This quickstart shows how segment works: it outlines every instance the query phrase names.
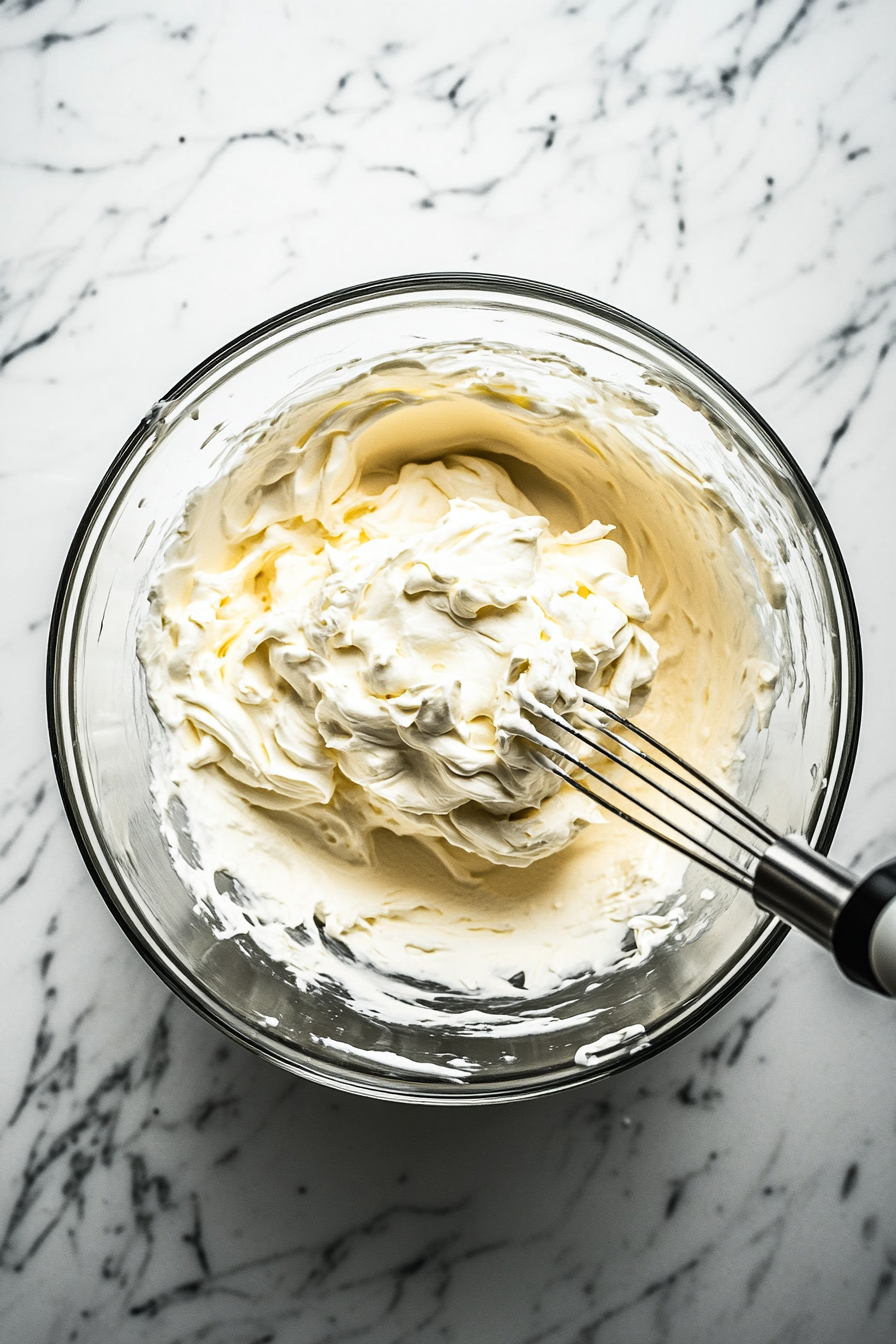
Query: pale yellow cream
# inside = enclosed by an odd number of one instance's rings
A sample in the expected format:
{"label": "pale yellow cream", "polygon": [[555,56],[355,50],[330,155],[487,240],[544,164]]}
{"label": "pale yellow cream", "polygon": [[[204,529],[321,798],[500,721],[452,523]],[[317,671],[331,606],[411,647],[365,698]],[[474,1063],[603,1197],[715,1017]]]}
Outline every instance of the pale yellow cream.
{"label": "pale yellow cream", "polygon": [[724,779],[753,703],[766,713],[775,679],[756,614],[764,599],[722,495],[654,425],[651,405],[623,390],[565,381],[558,404],[526,393],[512,375],[484,382],[476,367],[443,369],[399,363],[290,410],[246,447],[213,485],[191,499],[176,538],[162,556],[139,646],[151,700],[168,733],[155,776],[161,815],[176,795],[185,807],[200,861],[181,874],[227,934],[247,932],[307,985],[322,974],[342,978],[371,1012],[414,1019],[413,992],[381,994],[376,974],[483,995],[543,993],[575,974],[611,962],[628,927],[647,944],[676,926],[678,916],[650,914],[677,889],[683,862],[613,819],[543,769],[514,729],[534,701],[574,715],[581,687],[596,691],[707,772]]}

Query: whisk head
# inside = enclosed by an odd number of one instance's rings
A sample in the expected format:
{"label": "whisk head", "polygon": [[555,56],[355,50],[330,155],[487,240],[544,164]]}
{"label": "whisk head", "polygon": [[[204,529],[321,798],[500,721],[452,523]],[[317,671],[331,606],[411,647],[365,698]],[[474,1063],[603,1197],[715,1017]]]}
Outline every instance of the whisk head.
{"label": "whisk head", "polygon": [[[588,727],[587,733],[547,706],[535,700],[525,706],[530,715],[550,724],[588,749],[592,760],[583,759],[560,740],[542,732],[532,723],[522,719],[515,732],[535,745],[539,764],[611,813],[697,862],[716,875],[747,891],[753,889],[753,874],[766,849],[780,839],[776,832],[721,786],[588,691],[581,692],[586,708],[575,710],[576,719]],[[646,799],[632,791],[639,783],[649,786]],[[722,847],[726,839],[733,847],[730,853]]]}

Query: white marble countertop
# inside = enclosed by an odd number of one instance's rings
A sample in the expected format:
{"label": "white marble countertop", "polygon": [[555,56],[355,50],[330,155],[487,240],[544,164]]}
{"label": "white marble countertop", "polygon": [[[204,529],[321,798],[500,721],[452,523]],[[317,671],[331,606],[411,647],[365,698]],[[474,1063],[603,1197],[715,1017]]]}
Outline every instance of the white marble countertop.
{"label": "white marble countertop", "polygon": [[865,730],[835,853],[862,870],[896,851],[896,719],[892,706],[896,378],[896,9],[891,0],[455,0],[451,5],[400,1],[0,0],[0,362],[3,584],[0,894],[4,1039],[0,1116],[0,1339],[18,1344],[313,1344],[454,1341],[458,1344],[873,1344],[896,1335],[896,1007],[848,985],[821,951],[794,936],[720,1015],[653,1062],[554,1100],[449,1113],[361,1101],[294,1080],[228,1043],[165,991],[122,935],[85,873],[63,815],[49,763],[43,704],[43,663],[54,588],[71,535],[101,473],[150,403],[208,352],[257,321],[327,289],[411,270],[474,269],[539,278],[598,296],[669,332],[733,381],[774,425],[817,485],[854,579],[867,663]]}

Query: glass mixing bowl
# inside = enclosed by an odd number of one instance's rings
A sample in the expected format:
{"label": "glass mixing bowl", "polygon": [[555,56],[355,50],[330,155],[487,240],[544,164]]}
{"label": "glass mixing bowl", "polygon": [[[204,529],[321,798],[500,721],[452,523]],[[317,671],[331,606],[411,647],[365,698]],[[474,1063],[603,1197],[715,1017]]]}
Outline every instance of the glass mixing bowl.
{"label": "glass mixing bowl", "polygon": [[[801,832],[822,852],[830,845],[851,771],[860,715],[860,657],[856,616],[841,556],[817,498],[781,442],[742,397],[686,350],[632,317],[574,293],[513,278],[440,273],[386,280],[327,295],[273,318],[213,354],[157,402],[115,459],[87,509],[64,566],[52,623],[48,675],[49,720],[54,758],[65,806],[86,863],[113,912],[150,965],[185,1001],[233,1038],[290,1071],[351,1091],[390,1099],[438,1103],[487,1103],[558,1091],[641,1061],[691,1030],[735,994],[785,936],[785,926],[724,883],[690,921],[688,937],[660,945],[642,965],[587,975],[526,1007],[527,1029],[507,1025],[518,1005],[496,1000],[479,1005],[496,1027],[470,1038],[460,1018],[467,1003],[445,1000],[442,1022],[434,1027],[390,1025],[365,1017],[336,991],[298,992],[287,971],[244,938],[220,939],[176,874],[153,804],[149,757],[160,727],[149,705],[135,646],[152,570],[189,493],[216,477],[222,451],[316,387],[337,386],[355,371],[446,342],[521,351],[536,364],[575,367],[583,377],[623,376],[628,383],[669,391],[711,428],[705,470],[723,470],[732,493],[759,492],[765,543],[778,551],[788,603],[774,614],[789,642],[791,666],[766,732],[747,734],[740,795],[782,832]],[[688,903],[696,911],[707,877],[693,864],[683,880]],[[600,1036],[610,1043],[588,1068],[575,1063],[576,1053]],[[464,1079],[452,1078],[444,1060],[461,1053],[471,1065]],[[612,1042],[613,1034],[637,1022],[646,1029],[638,1038]],[[550,1030],[529,1030],[539,1014]]]}

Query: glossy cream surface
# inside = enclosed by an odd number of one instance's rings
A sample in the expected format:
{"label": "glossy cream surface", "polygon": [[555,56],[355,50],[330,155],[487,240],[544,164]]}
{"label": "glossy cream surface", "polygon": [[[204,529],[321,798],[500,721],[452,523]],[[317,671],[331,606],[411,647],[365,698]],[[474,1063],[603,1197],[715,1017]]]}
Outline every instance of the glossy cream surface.
{"label": "glossy cream surface", "polygon": [[173,799],[187,817],[195,860],[187,864],[172,834],[172,853],[184,880],[226,936],[246,932],[306,986],[323,976],[339,979],[366,1012],[403,1021],[429,1014],[438,986],[470,995],[531,997],[620,958],[642,958],[683,921],[675,898],[684,865],[676,855],[612,818],[544,768],[524,737],[539,704],[576,719],[583,687],[597,693],[716,777],[731,781],[749,711],[766,716],[774,696],[775,671],[762,635],[762,577],[722,486],[695,471],[682,438],[665,427],[658,406],[639,390],[591,382],[565,364],[528,381],[523,358],[496,374],[464,350],[361,372],[342,387],[301,400],[235,445],[216,482],[194,495],[160,559],[138,645],[151,701],[166,731],[157,754],[155,788],[160,814],[170,828]]}

